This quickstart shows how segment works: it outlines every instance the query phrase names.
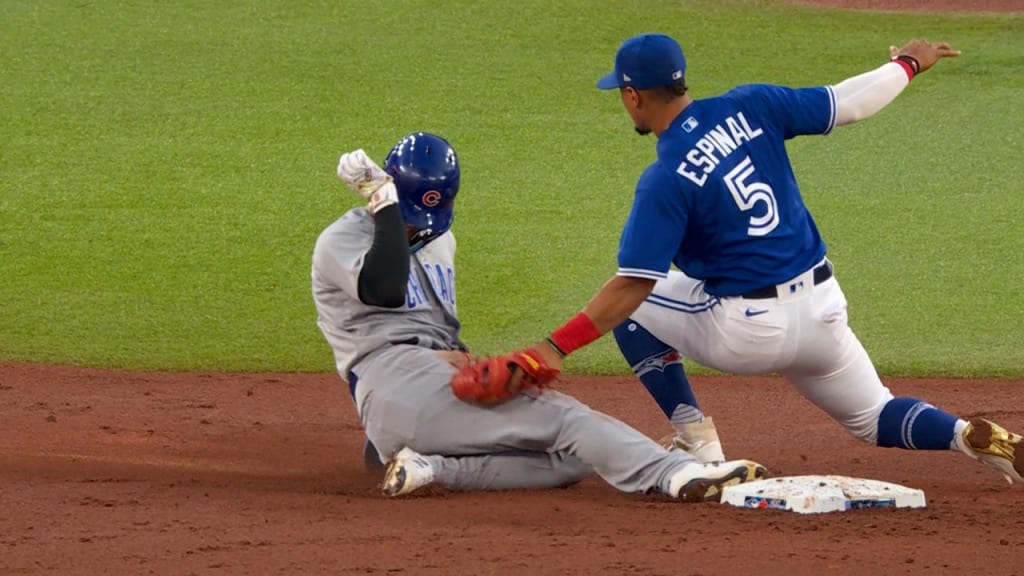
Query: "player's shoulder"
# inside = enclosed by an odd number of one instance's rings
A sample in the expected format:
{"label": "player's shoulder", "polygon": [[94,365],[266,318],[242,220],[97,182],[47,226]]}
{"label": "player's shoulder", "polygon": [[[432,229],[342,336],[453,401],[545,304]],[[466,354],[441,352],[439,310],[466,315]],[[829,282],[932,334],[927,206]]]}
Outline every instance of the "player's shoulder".
{"label": "player's shoulder", "polygon": [[372,238],[374,228],[372,217],[364,207],[358,207],[349,210],[340,217],[325,227],[320,234],[317,241],[317,245],[326,244],[351,243],[356,238]]}
{"label": "player's shoulder", "polygon": [[788,90],[788,88],[778,85],[763,83],[750,83],[737,86],[722,95],[723,98],[740,103],[752,100],[763,100],[770,99],[782,91]]}
{"label": "player's shoulder", "polygon": [[325,232],[330,232],[335,233],[342,232],[373,231],[373,219],[368,210],[364,207],[355,207],[345,212],[336,220],[327,226]]}
{"label": "player's shoulder", "polygon": [[[658,148],[658,160],[650,164],[642,173],[637,184],[637,190],[663,190],[673,188],[678,185],[674,176],[679,161],[680,154],[667,142],[659,139]],[[661,149],[664,144],[665,150]]]}

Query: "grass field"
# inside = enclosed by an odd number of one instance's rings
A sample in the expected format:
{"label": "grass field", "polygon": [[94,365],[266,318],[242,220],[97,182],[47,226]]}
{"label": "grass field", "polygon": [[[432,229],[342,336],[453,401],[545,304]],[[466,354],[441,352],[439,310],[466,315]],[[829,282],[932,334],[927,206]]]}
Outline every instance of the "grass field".
{"label": "grass field", "polygon": [[[309,286],[309,257],[318,231],[358,200],[333,175],[339,153],[360,146],[380,160],[395,140],[419,128],[448,136],[461,155],[464,180],[454,229],[459,239],[459,302],[467,343],[482,353],[529,344],[577,311],[615,269],[615,251],[637,177],[653,156],[653,140],[637,139],[615,95],[596,91],[594,81],[610,68],[618,43],[634,33],[656,30],[681,38],[689,60],[687,78],[695,97],[709,96],[746,81],[809,85],[835,83],[884,62],[888,45],[919,36],[946,39],[965,51],[961,59],[939,63],[877,117],[829,136],[792,141],[789,152],[851,304],[852,324],[885,375],[1024,376],[1024,205],[1020,175],[1024,160],[1024,17],[859,13],[779,6],[766,2],[421,1],[357,2],[47,2],[4,0],[0,13],[0,359],[130,368],[329,371],[333,360],[317,329]],[[626,367],[609,339],[581,352],[567,367],[576,372],[622,372]]]}

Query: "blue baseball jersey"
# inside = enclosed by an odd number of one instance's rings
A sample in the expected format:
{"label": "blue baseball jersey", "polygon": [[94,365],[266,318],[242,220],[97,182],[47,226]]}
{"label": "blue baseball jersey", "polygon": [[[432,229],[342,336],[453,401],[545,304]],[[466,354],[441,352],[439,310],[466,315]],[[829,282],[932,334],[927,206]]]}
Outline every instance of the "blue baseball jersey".
{"label": "blue baseball jersey", "polygon": [[692,278],[704,280],[707,293],[730,297],[791,279],[824,259],[826,247],[803,201],[785,147],[785,140],[801,135],[830,133],[835,123],[835,97],[831,87],[795,88],[761,84],[740,86],[720,96],[693,101],[660,136],[657,145],[657,160],[645,170],[638,182],[632,208],[621,237],[618,259],[619,275],[653,278],[665,277],[672,263]]}

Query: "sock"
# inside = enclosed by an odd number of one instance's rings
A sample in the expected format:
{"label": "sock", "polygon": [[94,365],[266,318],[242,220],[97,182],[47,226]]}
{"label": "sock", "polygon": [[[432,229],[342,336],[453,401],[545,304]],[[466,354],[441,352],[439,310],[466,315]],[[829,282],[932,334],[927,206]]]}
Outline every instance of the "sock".
{"label": "sock", "polygon": [[703,416],[689,381],[685,373],[680,354],[670,346],[659,340],[637,323],[629,320],[613,330],[616,341],[622,354],[648,391],[675,427],[685,423],[703,421]]}
{"label": "sock", "polygon": [[915,398],[898,397],[889,401],[882,409],[878,422],[877,445],[881,447],[893,447],[916,450],[948,450],[955,446],[953,441],[958,422],[958,418]]}

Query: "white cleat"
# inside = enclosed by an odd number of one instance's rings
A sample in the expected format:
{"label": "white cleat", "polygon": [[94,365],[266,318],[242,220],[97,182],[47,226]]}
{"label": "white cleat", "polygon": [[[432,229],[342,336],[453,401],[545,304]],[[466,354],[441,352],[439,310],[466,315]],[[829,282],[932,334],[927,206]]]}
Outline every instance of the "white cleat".
{"label": "white cleat", "polygon": [[980,460],[1002,473],[1009,483],[1024,483],[1024,450],[1021,436],[1010,432],[993,422],[979,418],[971,419],[956,440],[957,446],[970,457]]}
{"label": "white cleat", "polygon": [[391,497],[406,495],[433,482],[434,478],[434,470],[429,461],[423,456],[409,448],[405,447],[396,454],[386,467],[384,481],[381,488],[384,495]]}
{"label": "white cleat", "polygon": [[701,422],[684,424],[677,427],[676,433],[665,436],[658,443],[669,450],[681,450],[688,453],[701,463],[709,463],[725,461],[722,445],[711,417],[707,417]]}
{"label": "white cleat", "polygon": [[669,495],[684,502],[720,501],[724,487],[750,482],[764,478],[767,474],[766,468],[755,462],[748,460],[736,460],[714,463],[690,463],[677,472],[670,480]]}

